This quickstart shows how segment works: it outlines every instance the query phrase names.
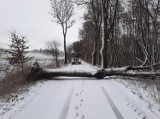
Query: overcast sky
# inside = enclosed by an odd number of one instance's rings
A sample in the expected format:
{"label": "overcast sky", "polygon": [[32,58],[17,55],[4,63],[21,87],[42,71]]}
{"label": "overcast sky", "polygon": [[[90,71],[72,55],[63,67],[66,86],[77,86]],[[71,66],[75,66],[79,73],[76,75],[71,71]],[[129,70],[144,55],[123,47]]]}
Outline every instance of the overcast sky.
{"label": "overcast sky", "polygon": [[[53,19],[51,15],[49,14],[50,8],[50,0],[0,0],[0,47],[5,47],[9,44],[10,38],[9,32],[15,30],[19,33],[26,36],[29,40],[28,46],[29,45],[31,49],[37,49],[44,48],[46,47],[45,42],[54,39],[60,40],[61,43],[63,43],[63,38],[61,26],[56,24],[51,21]],[[76,23],[69,30],[67,36],[67,43],[69,44],[73,42],[78,40],[78,34],[80,28],[81,28],[83,12],[80,7],[79,9],[76,9],[75,14]]]}

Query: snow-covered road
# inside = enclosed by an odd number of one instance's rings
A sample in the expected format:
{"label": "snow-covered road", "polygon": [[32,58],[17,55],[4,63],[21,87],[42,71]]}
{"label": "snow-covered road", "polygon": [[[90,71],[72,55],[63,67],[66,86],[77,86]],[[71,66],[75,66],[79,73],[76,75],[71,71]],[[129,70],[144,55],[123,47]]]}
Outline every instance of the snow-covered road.
{"label": "snow-covered road", "polygon": [[137,100],[135,96],[130,93],[126,91],[124,92],[125,89],[118,83],[113,80],[92,80],[89,78],[71,78],[65,78],[59,77],[60,80],[51,80],[44,82],[44,84],[39,90],[41,91],[37,95],[33,96],[31,100],[26,104],[18,110],[11,114],[9,119],[146,119],[144,118],[151,119],[158,119],[158,116],[156,116],[151,113]]}
{"label": "snow-covered road", "polygon": [[[0,119],[160,119],[160,114],[156,112],[151,111],[147,108],[147,104],[136,95],[135,95],[127,88],[122,84],[116,81],[118,79],[111,79],[111,77],[101,80],[99,80],[92,78],[61,77],[57,77],[57,80],[47,80],[37,83],[34,87],[30,88],[28,94],[23,97],[19,96],[25,99],[15,104],[10,103],[13,106],[10,111],[6,111],[6,113],[2,114],[0,113]],[[81,71],[91,72],[93,73],[100,69],[84,62],[80,65],[69,65],[59,69],[45,69],[51,71],[55,71],[55,70],[68,72],[73,71]],[[0,109],[0,112],[5,112],[5,111]]]}

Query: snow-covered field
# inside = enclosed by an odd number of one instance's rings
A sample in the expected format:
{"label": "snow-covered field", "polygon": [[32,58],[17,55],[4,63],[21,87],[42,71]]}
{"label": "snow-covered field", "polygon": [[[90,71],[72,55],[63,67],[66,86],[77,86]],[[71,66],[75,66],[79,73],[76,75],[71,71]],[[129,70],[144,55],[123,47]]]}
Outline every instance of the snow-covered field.
{"label": "snow-covered field", "polygon": [[[43,53],[36,53],[30,52],[26,55],[29,57],[33,57],[33,59],[27,63],[30,65],[31,65],[36,61],[38,62],[40,66],[45,66],[51,63],[53,63],[53,57],[51,55],[47,55]],[[8,56],[8,54],[3,54],[0,58],[0,80],[2,80],[5,76],[5,74],[13,69],[13,66],[10,65],[6,59]]]}
{"label": "snow-covered field", "polygon": [[[19,98],[23,98],[23,100],[20,100],[12,105],[12,101],[8,102],[8,106],[10,106],[10,110],[4,112],[4,107],[6,108],[7,104],[1,101],[0,104],[1,108],[0,109],[0,119],[160,119],[160,112],[154,108],[152,112],[148,107],[147,103],[136,95],[132,93],[130,89],[126,87],[116,79],[112,79],[108,77],[102,80],[97,80],[93,78],[87,78],[57,77],[56,80],[41,81],[34,86],[30,88],[28,92],[24,95],[18,95]],[[81,64],[83,65],[69,65],[60,69],[56,70],[69,71],[89,71],[93,72],[98,69],[86,63]],[[51,70],[53,69],[48,69]]]}
{"label": "snow-covered field", "polygon": [[29,57],[33,57],[32,61],[30,62],[32,63],[36,61],[38,61],[38,63],[42,66],[44,66],[50,64],[52,61],[53,63],[53,57],[52,56],[48,54],[49,55],[42,53],[36,53],[31,52],[27,53],[28,58]]}

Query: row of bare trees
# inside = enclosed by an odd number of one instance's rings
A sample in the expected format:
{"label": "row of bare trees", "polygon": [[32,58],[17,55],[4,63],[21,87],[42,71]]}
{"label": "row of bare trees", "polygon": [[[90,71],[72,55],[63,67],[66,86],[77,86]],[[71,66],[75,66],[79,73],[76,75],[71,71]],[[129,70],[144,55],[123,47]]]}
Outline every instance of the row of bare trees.
{"label": "row of bare trees", "polygon": [[75,2],[79,5],[83,5],[87,10],[84,15],[84,21],[82,28],[79,32],[80,41],[73,43],[73,49],[81,53],[83,57],[86,61],[91,62],[95,65],[99,64],[100,65],[105,68],[108,67],[119,67],[129,65],[147,66],[151,66],[152,70],[156,70],[152,66],[160,62],[160,41],[159,37],[160,33],[160,0],[129,0],[125,1],[121,0],[78,0]]}
{"label": "row of bare trees", "polygon": [[[51,14],[56,18],[56,22],[62,26],[64,41],[65,65],[67,62],[67,57],[66,38],[67,30],[73,25],[74,21],[72,18],[74,10],[74,7],[73,3],[75,3],[86,8],[86,13],[85,11],[84,18],[85,22],[83,24],[82,28],[79,33],[80,41],[75,42],[72,47],[75,51],[79,52],[86,61],[90,62],[94,65],[100,65],[105,68],[108,67],[117,67],[128,65],[138,65],[143,66],[147,65],[152,66],[159,62],[160,58],[160,53],[159,51],[160,47],[159,40],[160,18],[159,20],[160,14],[160,0],[129,0],[125,1],[121,0],[78,0],[74,1],[70,0],[51,0],[52,9]],[[154,68],[151,69],[154,70]]]}

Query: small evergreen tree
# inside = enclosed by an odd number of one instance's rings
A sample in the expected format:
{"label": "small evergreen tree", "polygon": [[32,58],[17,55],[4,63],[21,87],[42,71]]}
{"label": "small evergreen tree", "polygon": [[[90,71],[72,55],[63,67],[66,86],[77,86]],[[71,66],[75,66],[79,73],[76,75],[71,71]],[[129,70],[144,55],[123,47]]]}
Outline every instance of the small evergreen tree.
{"label": "small evergreen tree", "polygon": [[19,36],[15,33],[17,32],[11,32],[11,44],[9,45],[10,49],[11,50],[8,50],[9,55],[10,53],[10,57],[7,58],[7,59],[11,65],[17,66],[21,67],[22,72],[24,69],[24,65],[27,61],[31,60],[31,58],[26,56],[26,54],[28,51],[26,50],[30,48],[27,46],[26,45],[27,41],[25,36]]}

